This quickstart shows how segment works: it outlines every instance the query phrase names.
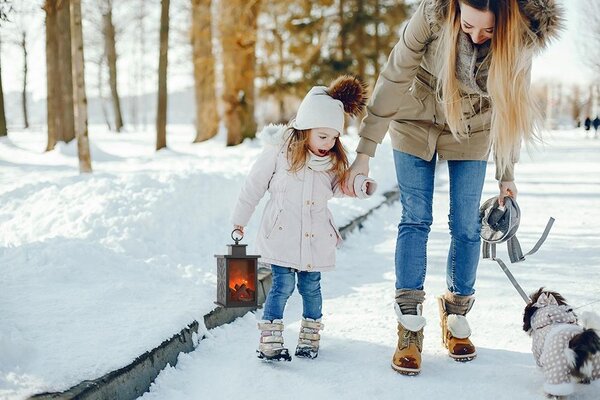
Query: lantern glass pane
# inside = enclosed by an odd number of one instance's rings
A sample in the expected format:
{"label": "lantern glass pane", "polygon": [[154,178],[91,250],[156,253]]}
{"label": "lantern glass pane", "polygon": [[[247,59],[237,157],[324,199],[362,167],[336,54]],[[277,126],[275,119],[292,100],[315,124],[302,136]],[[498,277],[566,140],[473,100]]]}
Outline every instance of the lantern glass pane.
{"label": "lantern glass pane", "polygon": [[228,301],[239,302],[255,302],[256,298],[256,259],[230,259],[229,264]]}

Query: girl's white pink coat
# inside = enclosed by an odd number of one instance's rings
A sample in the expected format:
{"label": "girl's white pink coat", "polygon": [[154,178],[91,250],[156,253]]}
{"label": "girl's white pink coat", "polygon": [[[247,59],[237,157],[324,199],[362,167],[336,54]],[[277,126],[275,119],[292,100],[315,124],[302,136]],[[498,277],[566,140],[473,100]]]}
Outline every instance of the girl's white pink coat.
{"label": "girl's white pink coat", "polygon": [[[335,183],[335,175],[330,171],[314,171],[307,166],[296,173],[289,172],[284,135],[286,126],[267,126],[260,135],[267,142],[264,150],[253,166],[242,188],[231,219],[234,225],[246,226],[259,202],[267,190],[271,195],[265,207],[257,237],[256,246],[262,262],[292,268],[303,271],[326,271],[334,268],[336,248],[341,244],[342,240],[327,204],[328,199],[344,196],[341,190]],[[360,187],[362,182],[356,182]],[[362,198],[368,194],[362,193]]]}

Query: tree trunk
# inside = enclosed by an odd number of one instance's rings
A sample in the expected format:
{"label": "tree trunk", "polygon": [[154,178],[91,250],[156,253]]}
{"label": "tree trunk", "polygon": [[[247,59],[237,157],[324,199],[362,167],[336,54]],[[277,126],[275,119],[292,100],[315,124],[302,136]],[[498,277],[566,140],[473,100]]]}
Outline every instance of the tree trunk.
{"label": "tree trunk", "polygon": [[[357,71],[360,78],[366,81],[366,54],[363,50],[355,54],[357,61]],[[356,40],[358,43],[368,47],[370,47],[369,43],[366,43],[365,23],[361,21],[358,25],[356,35]],[[359,19],[365,18],[364,17],[365,12],[364,7],[364,0],[357,0],[357,15]]]}
{"label": "tree trunk", "polygon": [[60,97],[58,101],[61,103],[62,114],[60,118],[59,132],[57,139],[68,143],[75,138],[73,95],[73,86],[71,44],[71,31],[70,0],[58,0],[57,5],[58,52],[58,67],[57,74],[60,78]]}
{"label": "tree trunk", "polygon": [[23,80],[22,101],[22,105],[24,126],[25,130],[29,128],[28,114],[27,101],[27,84],[28,64],[27,41],[27,35],[24,30],[22,33],[20,45],[22,49],[23,53]]}
{"label": "tree trunk", "polygon": [[46,14],[45,26],[46,30],[46,47],[47,101],[47,134],[48,138],[46,151],[53,150],[58,141],[63,140],[60,131],[61,123],[61,115],[63,114],[61,96],[61,82],[59,70],[59,60],[58,55],[59,51],[58,38],[57,13],[57,0],[46,0],[44,7]]}
{"label": "tree trunk", "polygon": [[[375,81],[378,77],[380,72],[379,57],[381,51],[380,38],[379,26],[380,22],[380,0],[375,0],[375,39],[374,37],[375,45],[375,52],[374,69],[375,69],[374,73]],[[373,84],[374,86],[374,81]]]}
{"label": "tree trunk", "polygon": [[193,142],[201,142],[216,136],[218,129],[218,118],[215,89],[215,61],[212,49],[211,16],[211,4],[212,0],[192,0],[192,38],[195,87],[196,109],[196,136]]}
{"label": "tree trunk", "polygon": [[338,16],[340,29],[339,38],[339,59],[343,62],[345,58],[346,54],[346,38],[345,25],[344,10],[344,6],[345,0],[339,0],[338,8],[339,6],[338,12]]}
{"label": "tree trunk", "polygon": [[[4,102],[3,90],[2,81],[2,77],[1,58],[0,61],[0,137],[5,136],[7,136],[7,131],[6,120]],[[0,48],[1,46],[1,40],[0,42]],[[1,55],[1,50],[0,53]]]}
{"label": "tree trunk", "polygon": [[99,104],[100,102],[102,114],[109,131],[113,131],[110,121],[107,108],[105,102],[105,97],[103,91],[104,84],[103,79],[103,70],[104,66],[105,56],[103,55],[97,62],[98,70],[97,85]]}
{"label": "tree trunk", "polygon": [[160,51],[159,58],[158,81],[158,105],[156,121],[157,133],[156,150],[159,150],[167,146],[166,139],[167,107],[167,76],[168,54],[169,13],[170,0],[161,0],[160,36]]}
{"label": "tree trunk", "polygon": [[123,127],[123,121],[120,102],[120,98],[118,93],[117,80],[117,55],[116,48],[115,29],[112,18],[112,2],[108,2],[107,5],[106,12],[103,16],[103,31],[105,42],[105,50],[109,72],[109,79],[114,113],[115,121],[115,131],[120,132]]}
{"label": "tree trunk", "polygon": [[256,133],[256,122],[254,116],[254,84],[256,61],[255,53],[257,30],[257,22],[260,0],[232,0],[230,1],[221,1],[220,30],[221,34],[223,51],[222,57],[223,61],[224,88],[223,95],[225,106],[224,122],[228,132],[227,137],[227,146],[240,144],[245,137],[254,137]]}
{"label": "tree trunk", "polygon": [[84,64],[83,41],[83,36],[81,10],[81,0],[71,0],[70,5],[70,29],[72,36],[72,73],[74,80],[74,89],[73,93],[74,113],[75,129],[77,140],[80,173],[92,173],[91,159],[89,148],[87,110],[87,101],[85,87]]}

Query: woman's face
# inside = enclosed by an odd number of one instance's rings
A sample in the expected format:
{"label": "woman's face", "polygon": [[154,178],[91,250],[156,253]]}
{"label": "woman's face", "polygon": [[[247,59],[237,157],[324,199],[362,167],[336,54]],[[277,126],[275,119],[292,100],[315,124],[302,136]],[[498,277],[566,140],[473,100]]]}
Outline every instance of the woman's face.
{"label": "woman's face", "polygon": [[494,29],[495,17],[491,11],[481,11],[462,2],[459,2],[461,14],[460,16],[461,20],[461,28],[471,39],[474,44],[482,44],[492,38]]}
{"label": "woman's face", "polygon": [[331,128],[314,128],[310,130],[308,144],[309,150],[314,154],[320,156],[326,156],[333,147],[335,143],[339,136],[339,133],[335,130]]}

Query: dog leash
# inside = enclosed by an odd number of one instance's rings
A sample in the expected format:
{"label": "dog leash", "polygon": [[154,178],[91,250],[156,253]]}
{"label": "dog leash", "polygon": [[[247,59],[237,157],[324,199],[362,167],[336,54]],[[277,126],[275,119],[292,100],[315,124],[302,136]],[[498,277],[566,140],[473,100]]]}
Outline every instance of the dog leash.
{"label": "dog leash", "polygon": [[[523,261],[528,256],[537,252],[545,241],[555,221],[555,218],[550,217],[542,234],[532,249],[524,255],[520,244],[516,236],[520,218],[520,210],[517,204],[511,198],[507,198],[513,207],[512,212],[502,215],[503,219],[508,214],[508,227],[505,232],[505,236],[499,240],[486,239],[483,234],[482,255],[483,259],[490,259],[496,261],[508,278],[511,283],[527,305],[531,302],[530,298],[525,292],[502,259],[496,257],[496,244],[506,241],[510,262],[515,263]],[[491,207],[491,210],[499,204],[493,198],[485,202],[480,210],[480,214],[482,218],[482,227],[486,217],[490,218],[490,210],[485,207]],[[493,223],[487,220],[490,229],[494,230],[501,229],[496,226],[503,220],[499,219]]]}
{"label": "dog leash", "polygon": [[590,305],[595,304],[600,302],[600,299],[577,307],[573,308],[573,310],[574,310],[585,307]]}

